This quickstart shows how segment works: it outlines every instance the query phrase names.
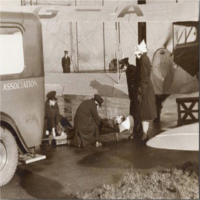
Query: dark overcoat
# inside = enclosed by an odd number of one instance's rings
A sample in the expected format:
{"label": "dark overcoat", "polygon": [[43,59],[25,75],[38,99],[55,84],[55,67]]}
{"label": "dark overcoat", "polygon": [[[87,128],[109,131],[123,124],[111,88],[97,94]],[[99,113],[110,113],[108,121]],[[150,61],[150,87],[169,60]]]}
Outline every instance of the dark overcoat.
{"label": "dark overcoat", "polygon": [[127,83],[128,91],[130,102],[130,115],[134,116],[138,115],[138,102],[137,98],[138,92],[139,73],[139,68],[133,65],[128,64],[126,72],[127,79]]}
{"label": "dark overcoat", "polygon": [[48,131],[52,132],[52,128],[56,128],[57,130],[57,125],[58,125],[60,121],[60,123],[64,128],[71,127],[72,127],[69,121],[60,114],[59,107],[57,103],[56,102],[55,106],[51,106],[49,105],[49,101],[47,101],[49,100],[45,101],[45,111],[44,128],[44,134],[47,129]]}
{"label": "dark overcoat", "polygon": [[70,64],[71,62],[69,57],[67,55],[67,59],[65,56],[62,58],[62,63],[63,73],[70,73]]}
{"label": "dark overcoat", "polygon": [[47,101],[49,100],[45,101],[45,119],[48,120],[51,127],[50,129],[51,129],[57,125],[59,121],[59,118],[60,114],[58,105],[56,102],[55,106],[51,106],[49,105],[49,101]]}
{"label": "dark overcoat", "polygon": [[138,96],[138,85],[140,77],[140,68],[135,66],[128,63],[126,73],[127,81],[128,91],[130,102],[129,113],[132,117],[133,116],[134,121],[133,132],[135,134],[140,133],[141,129],[141,124],[139,114],[139,104],[137,96]]}
{"label": "dark overcoat", "polygon": [[96,105],[94,99],[90,99],[92,100],[85,100],[81,103],[77,109],[74,119],[74,126],[77,130],[79,139],[80,139],[83,146],[84,147],[90,144],[92,144],[98,141],[99,135],[99,127],[101,123],[101,119],[99,115],[98,114]]}
{"label": "dark overcoat", "polygon": [[138,96],[140,100],[139,109],[139,113],[141,121],[146,121],[155,119],[157,116],[156,106],[156,102],[154,90],[150,77],[151,73],[151,64],[149,59],[146,53],[141,56],[140,61],[141,70],[140,71],[140,81],[138,86],[138,90],[139,94]]}

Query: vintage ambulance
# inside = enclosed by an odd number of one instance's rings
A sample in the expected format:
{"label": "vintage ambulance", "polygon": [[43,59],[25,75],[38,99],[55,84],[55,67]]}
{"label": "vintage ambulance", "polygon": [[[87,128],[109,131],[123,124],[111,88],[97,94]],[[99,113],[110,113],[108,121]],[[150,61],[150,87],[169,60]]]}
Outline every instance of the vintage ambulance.
{"label": "vintage ambulance", "polygon": [[17,166],[19,158],[25,158],[26,163],[46,158],[44,156],[35,154],[35,147],[40,145],[43,134],[44,112],[44,73],[43,58],[42,35],[41,23],[38,16],[32,13],[14,12],[1,12],[0,23],[0,85],[1,85],[0,132],[0,186],[7,184],[13,176]]}

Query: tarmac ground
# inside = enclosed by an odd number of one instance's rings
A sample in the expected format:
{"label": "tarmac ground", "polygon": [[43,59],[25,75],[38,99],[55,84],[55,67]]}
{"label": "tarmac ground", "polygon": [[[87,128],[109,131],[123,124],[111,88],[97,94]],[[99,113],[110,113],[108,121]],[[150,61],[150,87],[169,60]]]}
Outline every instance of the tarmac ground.
{"label": "tarmac ground", "polygon": [[[16,172],[12,180],[6,185],[1,188],[1,199],[69,199],[76,198],[77,191],[78,192],[91,190],[104,184],[109,184],[117,182],[120,178],[127,170],[134,169],[139,173],[146,174],[154,171],[163,170],[168,168],[179,167],[188,162],[199,162],[199,152],[180,151],[155,149],[148,147],[138,139],[130,140],[127,139],[129,133],[126,132],[121,134],[118,143],[115,139],[113,134],[102,135],[103,147],[97,148],[93,146],[84,149],[72,147],[67,145],[38,147],[36,152],[46,155],[47,159],[26,165],[24,164],[19,164]],[[156,134],[160,132],[160,129],[154,128],[150,130],[152,134]]]}
{"label": "tarmac ground", "polygon": [[[97,148],[94,146],[82,149],[64,145],[56,146],[48,145],[50,146],[37,147],[36,153],[46,155],[47,159],[26,165],[19,163],[15,175],[9,183],[1,188],[1,199],[69,199],[76,198],[76,194],[79,192],[92,190],[104,184],[116,183],[127,170],[133,169],[142,174],[150,173],[154,171],[162,170],[181,166],[187,162],[195,162],[199,163],[199,151],[188,151],[168,150],[151,148],[147,146],[138,139],[131,140],[127,139],[130,133],[126,132],[119,135],[119,141],[116,141],[113,133],[105,134],[101,136],[103,147]],[[151,124],[150,138],[166,130],[176,127],[177,123],[177,109],[175,99],[181,95],[172,95],[165,101],[161,116],[161,122],[156,125],[152,123]],[[188,96],[199,96],[199,93],[195,93]]]}

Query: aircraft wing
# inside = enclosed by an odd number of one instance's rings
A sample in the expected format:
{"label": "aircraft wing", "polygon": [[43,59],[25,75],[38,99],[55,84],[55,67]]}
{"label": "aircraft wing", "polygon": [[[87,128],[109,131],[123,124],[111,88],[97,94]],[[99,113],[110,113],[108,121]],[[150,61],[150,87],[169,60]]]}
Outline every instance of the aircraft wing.
{"label": "aircraft wing", "polygon": [[199,10],[196,8],[199,7],[199,2],[183,2],[185,3],[171,4],[168,3],[164,4],[150,4],[140,5],[134,4],[130,5],[108,6],[52,6],[14,6],[16,7],[8,6],[1,6],[1,11],[12,11],[35,12],[42,20],[61,21],[77,22],[82,21],[126,21],[144,22],[166,21],[170,22],[179,21],[186,21],[185,16],[187,12],[187,20],[194,21],[199,21]]}
{"label": "aircraft wing", "polygon": [[172,150],[176,150],[195,151],[199,151],[199,123],[194,123],[196,124],[187,125],[172,129],[164,132],[154,137],[147,142],[147,146],[155,148]]}

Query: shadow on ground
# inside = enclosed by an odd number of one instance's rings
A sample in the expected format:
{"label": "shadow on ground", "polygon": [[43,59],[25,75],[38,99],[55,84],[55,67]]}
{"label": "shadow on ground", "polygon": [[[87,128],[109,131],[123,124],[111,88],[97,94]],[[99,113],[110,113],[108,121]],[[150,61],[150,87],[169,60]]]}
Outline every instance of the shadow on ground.
{"label": "shadow on ground", "polygon": [[140,169],[140,170],[160,167],[163,168],[169,168],[177,166],[183,164],[189,160],[193,160],[198,156],[198,152],[177,151],[173,150],[168,150],[156,149],[148,147],[145,144],[138,140],[122,140],[118,142],[114,142],[104,143],[104,146],[100,149],[94,149],[94,147],[90,147],[91,149],[91,154],[86,156],[79,160],[77,164],[86,167],[109,168],[128,168],[132,167],[135,169]]}
{"label": "shadow on ground", "polygon": [[38,199],[76,199],[76,197],[71,195],[66,194],[64,191],[64,187],[58,182],[54,180],[50,179],[46,177],[41,176],[26,169],[24,169],[18,168],[16,172],[17,176],[21,177],[20,182],[20,184],[29,195]]}

